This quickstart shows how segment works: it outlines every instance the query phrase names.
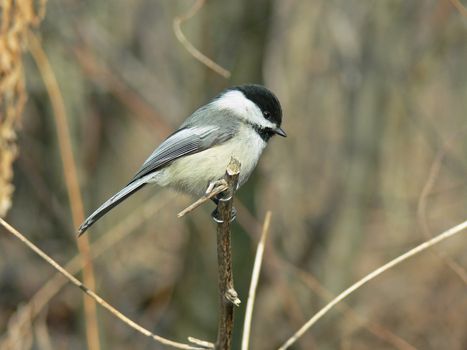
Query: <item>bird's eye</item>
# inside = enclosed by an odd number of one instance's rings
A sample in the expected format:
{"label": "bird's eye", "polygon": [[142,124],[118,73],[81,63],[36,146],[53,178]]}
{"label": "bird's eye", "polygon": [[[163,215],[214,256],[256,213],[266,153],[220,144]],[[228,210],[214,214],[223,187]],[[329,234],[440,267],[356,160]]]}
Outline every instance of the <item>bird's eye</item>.
{"label": "bird's eye", "polygon": [[270,119],[271,117],[271,113],[268,111],[264,111],[263,114],[266,119]]}

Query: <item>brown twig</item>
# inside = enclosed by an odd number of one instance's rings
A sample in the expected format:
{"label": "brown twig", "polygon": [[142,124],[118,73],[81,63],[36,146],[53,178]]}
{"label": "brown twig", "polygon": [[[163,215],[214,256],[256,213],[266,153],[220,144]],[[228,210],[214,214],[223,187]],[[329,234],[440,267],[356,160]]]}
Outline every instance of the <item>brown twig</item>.
{"label": "brown twig", "polygon": [[231,344],[233,325],[233,307],[240,305],[240,300],[237,293],[234,288],[232,268],[231,243],[231,223],[233,203],[233,198],[238,181],[240,170],[240,164],[237,159],[232,158],[227,168],[224,179],[226,180],[228,188],[222,194],[217,207],[217,215],[221,222],[217,225],[217,251],[218,259],[219,281],[220,311],[219,315],[218,330],[216,345],[216,349],[221,350],[231,350]]}
{"label": "brown twig", "polygon": [[249,346],[250,333],[251,327],[251,323],[255,299],[257,286],[261,269],[263,255],[266,241],[271,219],[271,211],[268,211],[266,214],[263,226],[260,242],[258,243],[252,275],[249,292],[247,303],[242,339],[242,350],[248,350]]}
{"label": "brown twig", "polygon": [[[84,220],[84,210],[73,152],[70,139],[70,133],[65,106],[57,80],[46,54],[36,36],[29,30],[28,37],[29,49],[38,67],[49,96],[51,103],[56,126],[59,146],[66,186],[68,194],[74,227],[78,227]],[[96,306],[94,302],[88,298],[84,298],[84,303],[88,348],[92,350],[96,350],[100,349],[99,335]],[[78,248],[83,258],[83,278],[85,282],[90,288],[95,289],[95,280],[92,262],[90,255],[90,245],[88,237],[77,241]]]}
{"label": "brown twig", "polygon": [[464,16],[467,17],[467,8],[458,0],[450,0],[450,1],[455,8]]}
{"label": "brown twig", "polygon": [[181,24],[195,15],[204,4],[206,0],[197,0],[192,7],[186,14],[175,17],[173,21],[173,29],[178,40],[193,57],[215,72],[227,79],[230,78],[231,74],[230,72],[219,65],[202,53],[197,49],[188,40],[183,33],[181,29]]}
{"label": "brown twig", "polygon": [[225,184],[220,184],[220,185],[214,188],[207,194],[203,196],[193,203],[178,213],[177,216],[179,218],[194,210],[210,199],[222,192],[226,190],[229,187]]}
{"label": "brown twig", "polygon": [[123,314],[99,296],[71,274],[59,264],[29,240],[22,234],[4,220],[0,218],[0,223],[5,229],[16,237],[35,253],[52,266],[72,283],[79,288],[86,294],[108,311],[132,328],[148,337],[149,337],[162,344],[180,349],[193,350],[203,350],[207,348],[203,347],[196,347],[166,339],[151,332]]}
{"label": "brown twig", "polygon": [[310,319],[291,337],[278,349],[280,350],[284,350],[288,348],[293,344],[319,320],[337,304],[339,303],[355,291],[367,283],[380,275],[386,271],[398,265],[408,259],[428,249],[453,236],[463,231],[467,228],[467,220],[445,231],[431,239],[424,242],[373,271],[358,281],[341,293],[318,312]]}

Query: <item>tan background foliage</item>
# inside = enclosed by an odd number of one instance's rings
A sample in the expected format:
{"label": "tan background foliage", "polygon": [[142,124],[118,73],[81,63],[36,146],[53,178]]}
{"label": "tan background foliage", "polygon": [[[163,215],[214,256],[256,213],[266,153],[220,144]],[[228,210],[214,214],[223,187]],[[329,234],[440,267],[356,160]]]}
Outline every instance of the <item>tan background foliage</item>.
{"label": "tan background foliage", "polygon": [[[189,9],[193,1],[50,1],[38,34],[58,81],[65,104],[86,214],[125,184],[152,149],[195,109],[227,86],[247,82],[263,83],[276,92],[283,105],[286,139],[273,139],[250,182],[238,193],[239,220],[233,238],[235,283],[242,300],[246,300],[254,250],[265,211],[272,210],[272,225],[253,319],[252,349],[275,349],[329,298],[371,270],[432,235],[466,219],[467,124],[467,20],[450,1],[374,1],[358,0],[268,1],[208,1],[200,11],[181,26],[187,38],[205,54],[233,74],[229,79],[223,78],[194,59],[176,39],[172,26],[173,18]],[[181,220],[175,216],[192,198],[155,188],[146,188],[106,216],[88,235],[92,242],[108,237],[108,245],[94,261],[97,290],[115,305],[156,333],[181,340],[188,335],[214,340],[217,313],[215,240],[209,205]],[[60,262],[67,263],[77,252],[50,101],[40,75],[29,54],[21,57],[25,29],[37,23],[40,4],[34,3],[36,10],[24,13],[21,29],[4,19],[13,14],[2,7],[0,46],[1,149],[0,160],[0,209],[13,204],[7,218]],[[296,349],[466,349],[467,310],[465,237],[458,237],[436,249],[443,255],[426,253],[378,278],[347,300],[353,311],[334,310],[300,341]],[[32,254],[6,235],[0,234],[0,334],[15,327],[18,306],[26,302],[54,275],[49,266],[39,263]],[[64,287],[30,325],[27,347],[49,341],[53,348],[81,349],[86,346],[80,291]],[[97,314],[103,349],[153,348],[153,344],[103,312]],[[234,347],[238,347],[243,308],[237,312]],[[19,145],[19,155],[14,167],[15,194],[11,197],[11,166]],[[22,126],[18,140],[15,136],[21,114]],[[29,97],[23,112],[26,89]]]}

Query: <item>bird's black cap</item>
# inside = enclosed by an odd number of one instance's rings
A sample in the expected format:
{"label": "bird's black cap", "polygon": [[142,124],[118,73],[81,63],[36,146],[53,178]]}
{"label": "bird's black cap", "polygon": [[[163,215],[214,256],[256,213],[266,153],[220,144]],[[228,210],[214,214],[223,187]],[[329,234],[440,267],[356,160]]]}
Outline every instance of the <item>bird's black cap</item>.
{"label": "bird's black cap", "polygon": [[246,85],[241,85],[233,87],[231,90],[237,90],[242,92],[245,96],[247,98],[256,104],[261,110],[266,118],[280,127],[282,120],[282,109],[279,101],[277,97],[269,90],[262,85],[252,84],[248,84]]}

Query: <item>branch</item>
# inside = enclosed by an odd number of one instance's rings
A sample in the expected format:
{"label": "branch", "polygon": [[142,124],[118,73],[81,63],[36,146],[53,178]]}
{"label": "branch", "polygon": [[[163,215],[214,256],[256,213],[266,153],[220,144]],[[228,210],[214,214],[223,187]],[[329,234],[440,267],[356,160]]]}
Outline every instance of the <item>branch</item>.
{"label": "branch", "polygon": [[232,262],[231,249],[231,223],[233,203],[233,197],[238,181],[241,165],[236,159],[232,158],[227,168],[224,179],[226,180],[228,188],[222,193],[217,206],[217,213],[218,217],[222,222],[218,223],[217,232],[217,250],[218,258],[219,280],[220,311],[219,315],[218,332],[216,344],[216,349],[221,350],[230,350],[231,344],[233,325],[233,306],[239,306],[240,300],[233,284]]}
{"label": "branch", "polygon": [[72,283],[83,291],[95,301],[112,314],[132,328],[148,337],[149,337],[162,344],[179,349],[192,350],[205,350],[207,347],[196,347],[166,339],[151,332],[137,323],[133,321],[119,311],[103,299],[93,291],[88,288],[80,281],[72,275],[60,265],[13,227],[7,223],[7,222],[0,218],[0,224],[29,248],[49,264],[51,265]]}
{"label": "branch", "polygon": [[204,4],[206,0],[197,0],[189,11],[189,12],[183,15],[177,16],[173,21],[173,29],[178,40],[193,57],[215,72],[227,79],[230,78],[231,74],[230,72],[219,65],[202,53],[191,44],[188,40],[183,33],[181,29],[181,24],[195,15],[198,11]]}
{"label": "branch", "polygon": [[318,312],[308,321],[290,338],[278,349],[280,350],[284,350],[288,348],[293,344],[321,318],[337,304],[343,300],[348,296],[361,287],[384,272],[398,265],[404,261],[453,236],[461,232],[467,228],[467,220],[449,229],[429,240],[424,242],[407,252],[399,256],[365,276],[340,294]]}
{"label": "branch", "polygon": [[245,317],[243,333],[242,338],[242,350],[248,350],[253,310],[255,299],[257,286],[262,263],[262,260],[264,251],[265,243],[269,229],[271,218],[271,211],[267,211],[264,222],[261,236],[260,241],[257,248],[255,259],[250,286],[246,310]]}

